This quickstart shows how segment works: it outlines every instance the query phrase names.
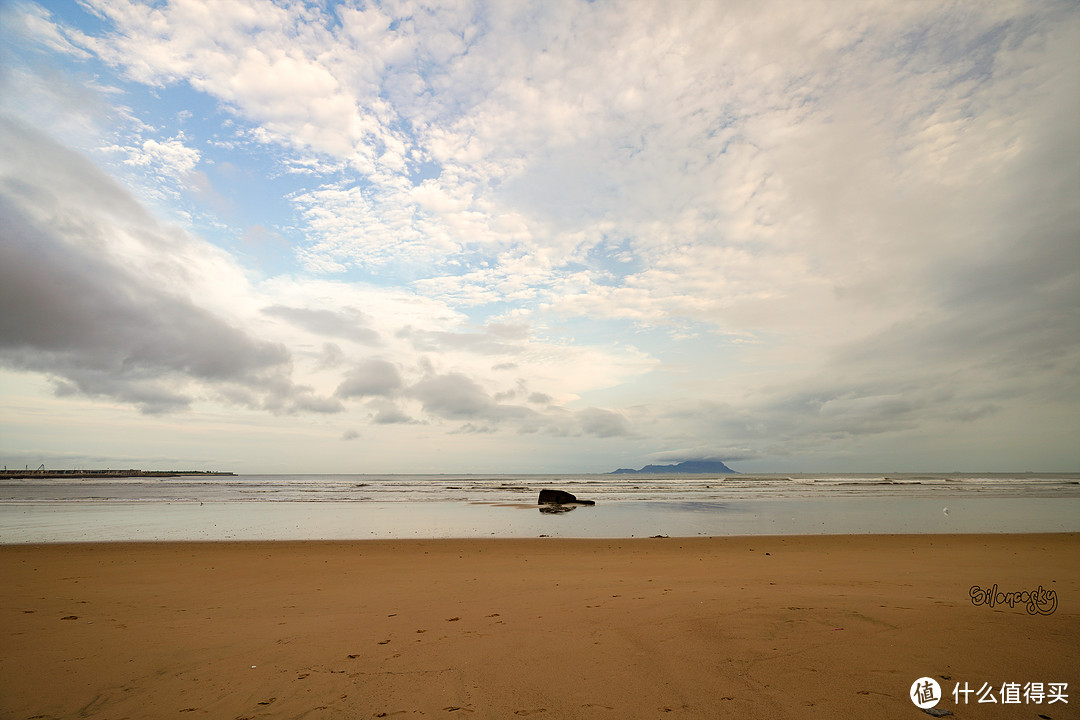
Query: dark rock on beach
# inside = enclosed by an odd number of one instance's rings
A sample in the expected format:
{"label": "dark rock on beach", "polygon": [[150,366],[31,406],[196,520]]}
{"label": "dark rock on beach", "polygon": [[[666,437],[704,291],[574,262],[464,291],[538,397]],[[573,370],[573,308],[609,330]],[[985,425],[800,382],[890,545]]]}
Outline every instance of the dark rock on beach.
{"label": "dark rock on beach", "polygon": [[542,504],[538,506],[539,512],[543,514],[564,514],[578,509],[579,505],[577,504]]}
{"label": "dark rock on beach", "polygon": [[542,489],[539,494],[538,504],[543,505],[557,505],[570,504],[593,505],[596,503],[589,500],[580,500],[574,495],[568,492],[560,490]]}

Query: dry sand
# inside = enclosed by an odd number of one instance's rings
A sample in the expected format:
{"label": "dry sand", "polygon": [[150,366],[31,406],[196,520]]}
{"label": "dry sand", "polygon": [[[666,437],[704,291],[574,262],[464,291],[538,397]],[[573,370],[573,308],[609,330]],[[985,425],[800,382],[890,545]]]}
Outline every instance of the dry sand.
{"label": "dry sand", "polygon": [[[957,718],[1080,718],[1080,535],[748,537],[741,538],[602,540],[497,540],[113,544],[0,546],[0,718],[308,718],[437,717],[506,718],[927,718],[908,698],[910,685],[921,676],[937,677]],[[976,689],[984,683],[1068,682],[1069,705],[954,705],[951,688],[964,680]],[[1052,588],[1059,602],[1053,615],[1031,615],[1022,607],[973,605],[968,588],[997,585],[1002,592]]]}

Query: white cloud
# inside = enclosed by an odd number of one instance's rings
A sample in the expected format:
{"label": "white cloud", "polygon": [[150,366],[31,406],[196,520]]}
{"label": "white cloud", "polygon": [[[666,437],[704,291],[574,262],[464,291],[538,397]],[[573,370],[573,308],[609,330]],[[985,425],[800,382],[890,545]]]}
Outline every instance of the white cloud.
{"label": "white cloud", "polygon": [[129,156],[125,164],[153,169],[166,175],[182,178],[192,172],[200,160],[200,153],[196,149],[186,146],[183,141],[184,137],[180,135],[160,142],[153,139],[147,139],[139,147],[126,149]]}
{"label": "white cloud", "polygon": [[[1076,318],[1075,207],[1080,22],[1074,4],[719,3],[592,3],[285,5],[258,0],[146,5],[125,0],[88,2],[112,29],[92,35],[60,26],[34,6],[23,6],[24,35],[71,61],[92,52],[133,84],[188,86],[220,103],[233,118],[204,147],[195,115],[178,128],[127,127],[128,136],[100,143],[126,149],[130,166],[160,180],[190,177],[214,155],[260,146],[296,184],[266,202],[289,203],[297,224],[268,230],[296,239],[298,267],[270,279],[248,274],[231,254],[171,229],[146,235],[146,212],[121,193],[108,193],[111,235],[79,237],[109,263],[289,351],[296,408],[344,411],[397,431],[434,427],[627,437],[649,426],[651,441],[675,448],[735,448],[743,457],[911,432],[913,428],[992,421],[1037,398],[1075,399]],[[40,219],[85,195],[61,176]]]}
{"label": "white cloud", "polygon": [[43,45],[51,50],[82,59],[90,58],[90,54],[70,41],[64,28],[53,22],[52,15],[48,10],[33,2],[15,2],[0,9],[0,24],[4,25],[7,32]]}

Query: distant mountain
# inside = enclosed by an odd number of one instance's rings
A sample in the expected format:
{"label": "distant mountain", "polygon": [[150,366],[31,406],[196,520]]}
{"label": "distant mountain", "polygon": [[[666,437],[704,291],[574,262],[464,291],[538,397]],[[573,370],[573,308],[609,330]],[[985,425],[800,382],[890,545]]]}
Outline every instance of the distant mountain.
{"label": "distant mountain", "polygon": [[623,468],[618,469],[608,474],[732,474],[737,472],[728,467],[721,461],[685,461],[674,465],[648,465],[638,470]]}

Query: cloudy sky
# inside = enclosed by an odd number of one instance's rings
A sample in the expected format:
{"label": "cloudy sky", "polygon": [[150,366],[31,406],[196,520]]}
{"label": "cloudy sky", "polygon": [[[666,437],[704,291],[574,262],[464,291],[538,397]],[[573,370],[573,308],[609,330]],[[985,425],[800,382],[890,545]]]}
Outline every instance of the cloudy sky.
{"label": "cloudy sky", "polygon": [[1,0],[0,28],[0,459],[10,467],[196,467],[251,472],[587,472],[689,459],[719,458],[742,471],[1077,471],[1080,461],[1080,9],[1076,2],[814,2],[454,1],[441,3],[232,0]]}

